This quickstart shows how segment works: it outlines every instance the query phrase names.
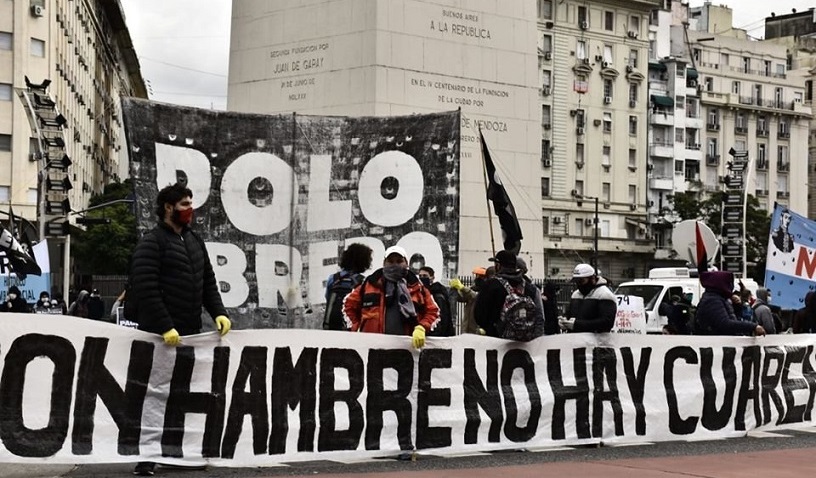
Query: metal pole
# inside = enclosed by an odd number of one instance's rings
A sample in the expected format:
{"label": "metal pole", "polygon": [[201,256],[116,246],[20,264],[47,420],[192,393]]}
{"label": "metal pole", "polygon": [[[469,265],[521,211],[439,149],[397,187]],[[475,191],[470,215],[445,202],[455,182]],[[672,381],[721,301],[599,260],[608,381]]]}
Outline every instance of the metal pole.
{"label": "metal pole", "polygon": [[47,168],[43,168],[38,175],[38,193],[39,197],[38,212],[38,228],[39,226],[38,235],[38,241],[42,241],[45,237],[45,206],[46,202],[45,195],[45,188],[44,190],[45,182],[43,176]]}
{"label": "metal pole", "polygon": [[594,234],[593,265],[596,277],[598,274],[598,219],[599,221],[598,214],[599,198],[595,196],[594,201],[595,210],[594,213]]}
{"label": "metal pole", "polygon": [[63,298],[65,301],[69,301],[70,283],[70,255],[71,235],[66,233],[64,244],[63,253]]}
{"label": "metal pole", "polygon": [[747,205],[748,189],[751,176],[751,169],[752,163],[750,156],[746,157],[745,175],[743,187],[743,204],[742,211],[743,215],[742,222],[742,278],[747,278],[747,232],[746,228],[747,212]]}

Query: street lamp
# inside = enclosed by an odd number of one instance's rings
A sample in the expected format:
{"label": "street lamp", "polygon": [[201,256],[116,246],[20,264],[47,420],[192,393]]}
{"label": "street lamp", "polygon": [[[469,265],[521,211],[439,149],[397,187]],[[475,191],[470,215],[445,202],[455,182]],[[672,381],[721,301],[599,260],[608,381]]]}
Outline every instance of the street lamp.
{"label": "street lamp", "polygon": [[599,210],[599,198],[597,197],[589,196],[574,192],[574,194],[579,206],[584,199],[594,200],[594,214],[593,225],[594,229],[593,242],[593,254],[592,263],[596,277],[598,274],[598,234],[599,216],[598,218]]}

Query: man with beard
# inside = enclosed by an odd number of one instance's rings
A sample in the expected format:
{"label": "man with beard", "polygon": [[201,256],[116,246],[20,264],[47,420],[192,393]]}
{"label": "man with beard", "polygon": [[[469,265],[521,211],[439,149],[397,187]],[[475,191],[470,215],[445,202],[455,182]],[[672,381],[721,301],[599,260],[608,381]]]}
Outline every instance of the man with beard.
{"label": "man with beard", "polygon": [[415,274],[409,270],[407,253],[401,246],[393,246],[386,249],[382,268],[375,271],[347,295],[342,307],[347,328],[354,332],[363,332],[411,336],[413,346],[418,349],[424,347],[426,334],[434,329],[439,321],[439,309],[427,287],[423,285]]}
{"label": "man with beard", "polygon": [[484,331],[476,324],[474,313],[476,301],[479,292],[484,285],[485,281],[491,278],[495,275],[495,268],[492,266],[487,268],[477,267],[473,269],[474,278],[474,283],[472,287],[467,287],[457,278],[450,280],[450,286],[456,293],[456,300],[465,304],[464,309],[464,315],[460,327],[460,333],[478,334]]}
{"label": "man with beard", "polygon": [[566,316],[559,319],[559,325],[566,331],[602,333],[609,332],[614,327],[617,310],[616,298],[610,289],[606,286],[604,281],[600,281],[594,267],[588,264],[578,264],[573,271],[573,281],[576,287],[571,297]]}
{"label": "man with beard", "polygon": [[535,304],[536,290],[533,284],[525,280],[523,271],[519,268],[516,255],[512,251],[502,250],[497,253],[494,259],[496,270],[496,276],[486,281],[476,300],[475,309],[475,320],[488,336],[516,340],[527,341],[543,334],[543,311]]}
{"label": "man with beard", "polygon": [[[156,201],[156,213],[159,221],[154,229],[144,235],[136,247],[132,257],[130,282],[133,286],[128,298],[136,303],[135,311],[139,329],[161,335],[168,346],[180,345],[182,336],[198,334],[202,327],[201,312],[204,307],[214,321],[216,328],[222,336],[229,332],[231,325],[220,295],[211,263],[204,243],[190,228],[193,216],[192,191],[183,185],[175,184],[164,188],[159,192]],[[153,462],[140,462],[133,471],[136,476],[153,476]]]}

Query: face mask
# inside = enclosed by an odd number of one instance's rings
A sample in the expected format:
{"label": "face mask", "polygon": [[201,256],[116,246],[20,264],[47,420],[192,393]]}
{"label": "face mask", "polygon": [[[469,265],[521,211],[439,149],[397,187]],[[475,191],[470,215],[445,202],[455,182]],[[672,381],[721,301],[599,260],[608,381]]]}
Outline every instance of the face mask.
{"label": "face mask", "polygon": [[578,286],[578,288],[579,292],[583,295],[587,295],[594,288],[594,284],[590,283],[585,283],[587,284],[582,284]]}
{"label": "face mask", "polygon": [[429,277],[420,277],[420,280],[422,284],[426,287],[430,287],[432,283],[431,278]]}
{"label": "face mask", "polygon": [[398,265],[387,265],[383,267],[383,274],[386,278],[386,279],[395,281],[403,278],[407,275],[408,270],[401,265],[397,264]]}
{"label": "face mask", "polygon": [[485,281],[485,279],[480,277],[474,280],[474,284],[472,288],[472,289],[477,290],[481,288]]}
{"label": "face mask", "polygon": [[192,221],[193,215],[193,207],[183,210],[174,209],[172,215],[172,219],[174,223],[181,226],[185,226],[189,225]]}
{"label": "face mask", "polygon": [[8,294],[8,299],[11,300],[15,300],[17,298],[17,294],[15,293],[12,293]]}

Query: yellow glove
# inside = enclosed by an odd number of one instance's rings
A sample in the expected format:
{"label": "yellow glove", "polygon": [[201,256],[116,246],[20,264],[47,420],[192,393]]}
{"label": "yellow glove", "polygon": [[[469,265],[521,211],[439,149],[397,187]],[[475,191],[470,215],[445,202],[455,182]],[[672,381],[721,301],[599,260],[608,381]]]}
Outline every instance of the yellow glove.
{"label": "yellow glove", "polygon": [[215,318],[215,322],[217,330],[219,331],[221,336],[226,335],[231,329],[231,322],[228,317],[224,316],[225,315],[220,315]]}
{"label": "yellow glove", "polygon": [[162,336],[164,340],[167,345],[175,346],[181,343],[181,339],[179,334],[175,328],[171,328],[171,329],[163,333]]}
{"label": "yellow glove", "polygon": [[414,348],[419,349],[423,347],[425,343],[425,335],[426,335],[424,327],[421,325],[417,325],[414,330],[412,336],[412,343]]}
{"label": "yellow glove", "polygon": [[451,279],[449,284],[451,288],[457,291],[458,291],[464,288],[464,286],[462,282],[457,278],[452,278],[454,279]]}
{"label": "yellow glove", "polygon": [[478,329],[479,335],[485,336],[483,335],[486,335],[486,331],[483,328],[480,328]]}

